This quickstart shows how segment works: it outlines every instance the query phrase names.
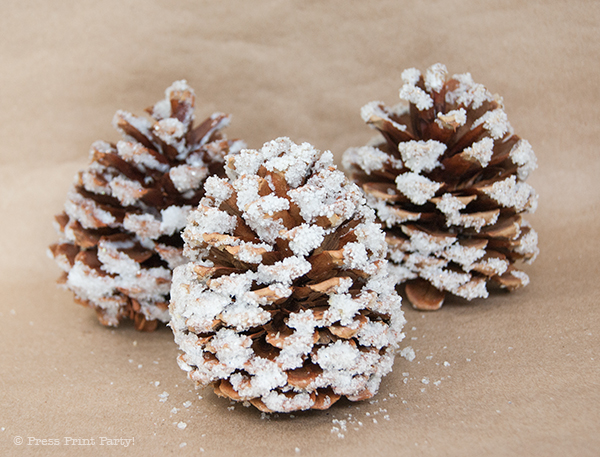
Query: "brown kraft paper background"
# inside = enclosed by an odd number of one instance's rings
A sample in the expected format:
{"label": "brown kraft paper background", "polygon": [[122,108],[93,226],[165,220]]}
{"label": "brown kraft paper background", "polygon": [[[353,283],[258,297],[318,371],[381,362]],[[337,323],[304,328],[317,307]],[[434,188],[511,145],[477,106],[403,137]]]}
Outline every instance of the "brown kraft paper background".
{"label": "brown kraft paper background", "polygon": [[[0,243],[0,456],[52,455],[411,456],[600,456],[600,181],[599,133],[600,3],[593,1],[331,1],[55,1],[5,1],[0,6]],[[334,153],[338,164],[345,148],[362,145],[375,133],[360,120],[360,107],[373,99],[396,104],[403,70],[413,66],[423,71],[436,61],[446,64],[450,74],[470,72],[476,82],[503,96],[508,117],[517,134],[532,143],[540,164],[528,181],[541,196],[538,211],[527,218],[539,234],[540,255],[534,264],[524,266],[532,284],[511,294],[500,293],[470,303],[452,299],[437,313],[421,313],[405,305],[406,337],[400,347],[413,346],[417,356],[411,363],[399,356],[375,399],[360,403],[340,402],[327,411],[262,417],[258,411],[216,397],[210,389],[196,391],[175,362],[178,352],[169,327],[149,334],[135,332],[130,324],[111,330],[98,325],[93,311],[74,304],[72,295],[54,285],[61,271],[46,255],[46,247],[58,238],[52,226],[53,215],[60,212],[75,172],[86,165],[88,148],[94,140],[119,140],[110,123],[117,108],[137,113],[159,100],[172,81],[185,78],[196,91],[198,120],[217,110],[234,114],[227,136],[244,139],[252,149],[282,135]]]}

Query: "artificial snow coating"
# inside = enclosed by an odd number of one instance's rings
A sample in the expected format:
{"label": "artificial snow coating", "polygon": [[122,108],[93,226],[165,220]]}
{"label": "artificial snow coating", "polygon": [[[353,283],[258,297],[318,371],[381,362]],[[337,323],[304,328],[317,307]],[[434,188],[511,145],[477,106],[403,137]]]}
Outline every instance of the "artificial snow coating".
{"label": "artificial snow coating", "polygon": [[343,395],[352,400],[367,399],[376,393],[383,376],[391,370],[395,352],[404,335],[400,332],[405,321],[400,306],[400,300],[388,275],[385,237],[359,188],[334,167],[331,152],[322,153],[306,142],[298,146],[287,138],[279,138],[256,150],[245,149],[226,158],[228,180],[209,178],[206,182],[206,193],[199,206],[190,213],[184,234],[185,252],[192,261],[175,269],[171,293],[170,315],[175,340],[183,352],[177,362],[199,386],[212,385],[217,393],[235,400],[249,402],[263,411],[287,412],[311,408],[326,409]]}

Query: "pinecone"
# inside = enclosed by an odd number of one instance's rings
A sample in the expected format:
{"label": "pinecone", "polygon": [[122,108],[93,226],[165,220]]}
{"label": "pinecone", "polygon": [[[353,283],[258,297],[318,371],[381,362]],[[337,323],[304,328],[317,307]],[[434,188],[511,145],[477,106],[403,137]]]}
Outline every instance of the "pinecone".
{"label": "pinecone", "polygon": [[383,135],[366,146],[350,149],[344,153],[343,164],[353,173],[353,179],[366,192],[368,204],[373,207],[385,228],[389,248],[389,259],[395,263],[392,273],[398,283],[406,282],[406,295],[417,309],[437,309],[442,305],[446,292],[468,299],[488,296],[487,283],[511,290],[527,285],[529,277],[512,265],[518,260],[532,262],[538,253],[536,233],[522,217],[522,213],[533,212],[537,205],[537,196],[533,188],[524,181],[537,164],[531,144],[514,134],[503,109],[502,99],[474,81],[469,73],[456,75],[449,79],[444,65],[436,64],[428,69],[424,77],[415,68],[404,71],[400,98],[408,102],[389,109],[381,102],[371,102],[362,108],[362,119]]}
{"label": "pinecone", "polygon": [[251,404],[265,412],[286,412],[309,409],[326,409],[343,396],[355,401],[369,398],[377,392],[382,376],[390,372],[404,321],[399,297],[387,276],[386,246],[384,234],[375,220],[374,212],[364,204],[362,192],[334,167],[331,152],[321,153],[309,144],[296,145],[285,137],[265,144],[260,150],[243,150],[226,158],[229,180],[210,176],[205,183],[206,195],[190,216],[183,236],[185,243],[184,252],[192,261],[175,269],[173,278],[170,325],[182,352],[177,361],[199,388],[211,384],[218,395]]}
{"label": "pinecone", "polygon": [[136,330],[155,330],[159,321],[168,322],[168,306],[172,269],[186,260],[182,253],[183,243],[179,232],[185,225],[187,213],[198,203],[203,195],[202,184],[208,175],[223,174],[224,154],[241,149],[243,143],[226,140],[219,131],[229,123],[230,116],[217,112],[194,128],[194,92],[185,81],[177,81],[167,89],[165,98],[147,110],[152,120],[119,110],[112,121],[114,126],[125,138],[116,144],[98,141],[91,146],[89,167],[78,173],[68,194],[64,212],[56,217],[57,228],[62,240],[50,247],[50,254],[64,271],[60,282],[74,293],[76,301],[95,309],[101,324],[116,327],[123,318],[133,319]]}

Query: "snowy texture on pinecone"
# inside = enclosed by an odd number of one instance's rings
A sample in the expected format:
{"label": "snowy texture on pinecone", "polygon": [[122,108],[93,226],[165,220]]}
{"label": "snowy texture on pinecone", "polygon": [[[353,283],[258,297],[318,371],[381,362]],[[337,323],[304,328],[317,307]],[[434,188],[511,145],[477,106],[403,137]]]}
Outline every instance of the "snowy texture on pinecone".
{"label": "snowy texture on pinecone", "polygon": [[216,113],[194,127],[194,92],[185,81],[176,81],[165,91],[165,98],[147,110],[150,119],[119,110],[114,116],[113,125],[124,137],[115,144],[104,141],[96,141],[90,148],[90,164],[76,175],[73,186],[68,193],[63,213],[56,217],[56,227],[61,240],[50,247],[49,252],[64,272],[60,282],[74,293],[76,301],[95,309],[102,325],[116,326],[124,319],[132,319],[137,330],[153,330],[159,322],[169,322],[168,306],[172,269],[186,261],[180,232],[185,225],[187,213],[198,203],[203,195],[202,184],[208,175],[223,174],[224,155],[239,150],[245,145],[238,141],[229,141],[220,132],[229,123],[230,115]]}
{"label": "snowy texture on pinecone", "polygon": [[343,164],[352,174],[352,179],[365,191],[368,202],[385,228],[390,260],[394,263],[393,274],[397,283],[406,283],[406,293],[412,304],[419,309],[438,309],[441,305],[447,292],[469,300],[488,297],[488,285],[493,284],[512,291],[529,283],[528,275],[514,266],[515,261],[533,262],[538,252],[536,233],[523,218],[522,214],[534,212],[537,206],[537,194],[525,180],[537,166],[535,155],[529,142],[514,134],[503,107],[502,99],[474,81],[469,73],[448,77],[445,65],[435,64],[423,74],[414,68],[402,72],[403,85],[399,94],[403,102],[391,108],[378,101],[366,104],[361,111],[364,121],[381,134],[365,146],[349,149],[344,153]]}
{"label": "snowy texture on pinecone", "polygon": [[218,395],[250,404],[265,412],[285,412],[310,409],[326,409],[343,396],[355,401],[372,397],[378,390],[382,377],[391,371],[395,352],[403,336],[401,331],[405,322],[401,308],[401,300],[388,276],[385,238],[372,210],[365,205],[362,191],[334,166],[330,151],[322,153],[307,143],[298,145],[286,138],[279,138],[256,150],[247,149],[227,157],[227,178],[210,177],[205,182],[205,197],[191,214],[183,234],[185,242],[184,253],[192,260],[174,270],[170,311],[175,341],[183,352],[178,359],[179,365],[199,387],[211,385]]}

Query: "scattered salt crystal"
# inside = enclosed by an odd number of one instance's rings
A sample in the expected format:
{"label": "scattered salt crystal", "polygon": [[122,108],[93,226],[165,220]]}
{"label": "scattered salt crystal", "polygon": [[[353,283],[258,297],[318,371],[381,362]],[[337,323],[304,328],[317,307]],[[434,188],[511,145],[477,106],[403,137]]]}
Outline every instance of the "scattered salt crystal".
{"label": "scattered salt crystal", "polygon": [[190,401],[185,401],[183,404],[183,405],[185,408],[189,408],[192,404],[192,402]]}
{"label": "scattered salt crystal", "polygon": [[133,346],[137,346],[138,344],[137,340],[135,340],[132,342]]}
{"label": "scattered salt crystal", "polygon": [[154,384],[155,387],[158,387],[160,385],[160,381],[155,381]]}
{"label": "scattered salt crystal", "polygon": [[140,369],[144,366],[141,364],[140,364],[138,365],[138,369]]}
{"label": "scattered salt crystal", "polygon": [[177,423],[177,427],[182,430],[183,430],[187,427],[187,423],[186,423],[182,421],[179,421],[181,422]]}
{"label": "scattered salt crystal", "polygon": [[169,394],[168,392],[164,391],[164,392],[158,395],[160,403],[161,402],[166,402],[168,400]]}
{"label": "scattered salt crystal", "polygon": [[436,380],[433,384],[436,386],[439,386],[441,383],[441,381],[439,380],[437,382]]}
{"label": "scattered salt crystal", "polygon": [[421,381],[422,383],[427,385],[430,382],[428,377],[424,377]]}
{"label": "scattered salt crystal", "polygon": [[300,448],[296,447],[295,446],[295,451],[296,453],[300,453]]}
{"label": "scattered salt crystal", "polygon": [[416,356],[414,351],[412,347],[411,346],[407,346],[400,351],[400,355],[410,362],[414,360]]}
{"label": "scattered salt crystal", "polygon": [[187,443],[183,442],[178,446],[181,448],[185,447],[186,445],[187,447]]}
{"label": "scattered salt crystal", "polygon": [[177,414],[179,410],[178,408],[174,407],[173,407],[171,411],[172,414]]}
{"label": "scattered salt crystal", "polygon": [[445,360],[443,364],[445,364],[443,365],[447,367],[450,366],[450,363],[446,361]]}

